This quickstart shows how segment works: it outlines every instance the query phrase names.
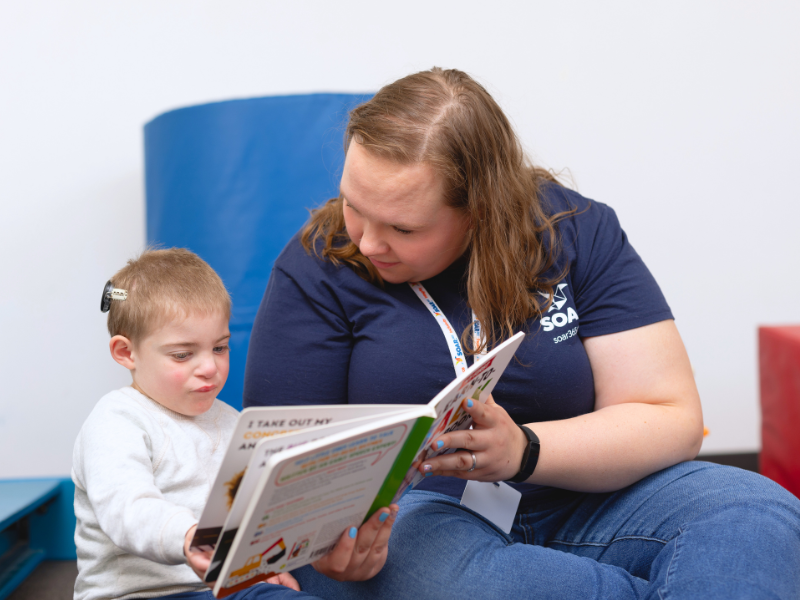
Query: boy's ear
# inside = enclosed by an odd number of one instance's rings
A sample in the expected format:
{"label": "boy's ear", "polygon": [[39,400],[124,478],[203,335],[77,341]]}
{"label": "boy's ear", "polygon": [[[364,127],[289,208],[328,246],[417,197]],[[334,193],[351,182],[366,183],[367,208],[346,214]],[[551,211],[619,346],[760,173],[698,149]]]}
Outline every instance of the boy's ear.
{"label": "boy's ear", "polygon": [[133,370],[135,367],[135,362],[132,354],[133,348],[132,342],[127,338],[121,335],[114,335],[110,341],[109,346],[112,358],[118,363],[129,370]]}

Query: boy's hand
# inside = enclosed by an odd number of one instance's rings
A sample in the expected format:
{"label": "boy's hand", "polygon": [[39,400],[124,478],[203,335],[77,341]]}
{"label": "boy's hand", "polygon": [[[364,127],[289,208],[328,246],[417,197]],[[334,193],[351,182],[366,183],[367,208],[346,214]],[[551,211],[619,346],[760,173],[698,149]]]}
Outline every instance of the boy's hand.
{"label": "boy's hand", "polygon": [[[194,535],[197,526],[193,525],[186,533],[184,543],[184,553],[187,559],[189,565],[202,581],[209,566],[213,553],[208,551],[196,550],[191,549],[190,545]],[[268,583],[282,585],[297,591],[301,591],[299,584],[291,574],[287,573],[281,573],[266,580]]]}
{"label": "boy's hand", "polygon": [[210,563],[213,553],[206,551],[191,549],[190,545],[194,535],[197,525],[193,525],[186,533],[184,543],[184,553],[187,559],[187,563],[202,581]]}
{"label": "boy's hand", "polygon": [[343,533],[333,550],[311,565],[319,572],[337,581],[361,581],[369,579],[378,573],[385,563],[388,553],[388,542],[393,524],[399,508],[396,504],[380,510],[358,529],[352,527]]}

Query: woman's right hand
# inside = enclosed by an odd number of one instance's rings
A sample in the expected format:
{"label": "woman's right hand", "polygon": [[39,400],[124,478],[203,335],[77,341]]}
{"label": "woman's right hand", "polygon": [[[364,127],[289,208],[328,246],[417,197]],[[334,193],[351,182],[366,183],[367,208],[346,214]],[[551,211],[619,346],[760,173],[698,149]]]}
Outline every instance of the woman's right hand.
{"label": "woman's right hand", "polygon": [[378,573],[385,564],[388,554],[388,542],[399,507],[395,504],[375,512],[371,518],[359,528],[352,527],[343,533],[333,550],[311,565],[319,572],[336,581],[363,581],[369,579]]}

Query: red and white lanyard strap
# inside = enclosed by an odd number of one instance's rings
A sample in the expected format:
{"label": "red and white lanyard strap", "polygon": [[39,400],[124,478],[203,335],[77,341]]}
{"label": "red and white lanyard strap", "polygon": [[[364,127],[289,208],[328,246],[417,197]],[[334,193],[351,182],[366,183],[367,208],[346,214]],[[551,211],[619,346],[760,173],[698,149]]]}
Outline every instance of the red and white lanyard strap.
{"label": "red and white lanyard strap", "polygon": [[[458,335],[442,311],[422,284],[417,282],[408,282],[412,289],[436,320],[447,341],[457,379],[462,377],[467,369],[466,358]],[[481,340],[481,326],[473,311],[473,334],[475,348]],[[474,361],[478,363],[479,355],[474,355]],[[486,355],[485,347],[480,355]]]}

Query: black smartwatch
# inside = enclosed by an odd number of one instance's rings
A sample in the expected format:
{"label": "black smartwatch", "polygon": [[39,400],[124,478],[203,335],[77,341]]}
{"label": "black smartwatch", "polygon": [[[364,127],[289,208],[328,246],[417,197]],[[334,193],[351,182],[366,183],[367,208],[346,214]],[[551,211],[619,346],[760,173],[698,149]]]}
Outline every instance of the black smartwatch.
{"label": "black smartwatch", "polygon": [[538,461],[540,449],[540,443],[539,439],[531,429],[523,425],[518,425],[526,437],[528,442],[522,456],[519,472],[513,477],[507,480],[514,483],[521,483],[527,480],[533,473]]}

